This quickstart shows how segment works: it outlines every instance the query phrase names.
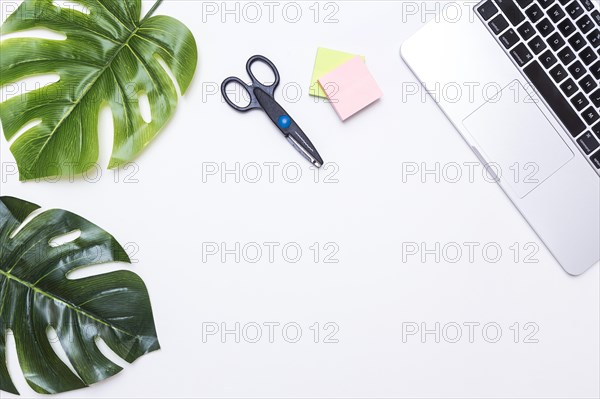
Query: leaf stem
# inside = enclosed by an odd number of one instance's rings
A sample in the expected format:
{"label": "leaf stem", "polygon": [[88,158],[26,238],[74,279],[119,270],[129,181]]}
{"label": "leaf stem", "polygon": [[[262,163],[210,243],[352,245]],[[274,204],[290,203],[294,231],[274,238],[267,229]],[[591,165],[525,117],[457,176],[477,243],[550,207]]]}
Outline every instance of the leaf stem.
{"label": "leaf stem", "polygon": [[156,10],[161,4],[164,1],[162,0],[157,0],[156,2],[145,16],[142,20],[141,23],[142,23],[147,19],[153,15]]}

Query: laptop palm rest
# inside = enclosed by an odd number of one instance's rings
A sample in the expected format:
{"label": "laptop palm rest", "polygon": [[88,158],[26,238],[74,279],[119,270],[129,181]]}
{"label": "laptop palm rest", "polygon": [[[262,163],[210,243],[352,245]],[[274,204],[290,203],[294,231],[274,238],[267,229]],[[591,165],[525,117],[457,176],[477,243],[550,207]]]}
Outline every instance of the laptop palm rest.
{"label": "laptop palm rest", "polygon": [[573,153],[538,106],[539,99],[530,96],[519,81],[514,81],[464,120],[463,125],[472,137],[477,150],[489,165],[489,171],[505,185],[509,186],[519,198],[523,198],[556,172],[574,157]]}

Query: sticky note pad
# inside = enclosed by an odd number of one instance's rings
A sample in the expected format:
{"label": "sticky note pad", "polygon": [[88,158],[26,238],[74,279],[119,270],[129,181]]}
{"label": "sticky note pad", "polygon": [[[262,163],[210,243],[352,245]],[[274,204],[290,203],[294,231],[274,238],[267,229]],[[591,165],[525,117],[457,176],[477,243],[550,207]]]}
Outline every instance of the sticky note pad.
{"label": "sticky note pad", "polygon": [[382,97],[382,92],[368,69],[366,65],[360,57],[356,57],[319,79],[319,83],[326,93],[332,105],[339,116],[343,121],[377,100]]}
{"label": "sticky note pad", "polygon": [[[310,95],[323,98],[327,98],[326,94],[322,89],[318,82],[319,78],[327,74],[351,59],[357,57],[357,55],[329,49],[325,48],[318,48],[311,81],[311,86],[309,91]],[[365,57],[361,56],[364,62]]]}

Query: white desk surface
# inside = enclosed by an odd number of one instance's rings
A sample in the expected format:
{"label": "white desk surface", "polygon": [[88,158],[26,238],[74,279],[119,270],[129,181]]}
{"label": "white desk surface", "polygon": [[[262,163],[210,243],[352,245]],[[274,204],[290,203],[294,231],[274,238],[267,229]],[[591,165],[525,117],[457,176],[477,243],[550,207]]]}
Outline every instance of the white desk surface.
{"label": "white desk surface", "polygon": [[[85,390],[59,395],[68,398],[330,397],[599,397],[599,329],[600,311],[598,266],[578,278],[568,277],[497,186],[484,180],[481,165],[475,165],[472,182],[467,164],[478,161],[431,99],[402,93],[419,88],[413,75],[399,57],[399,45],[439,9],[452,19],[457,4],[444,2],[356,1],[276,3],[226,3],[235,13],[226,15],[223,2],[179,1],[165,1],[158,11],[182,20],[195,34],[199,48],[198,72],[188,94],[182,99],[174,119],[132,166],[118,175],[104,169],[99,179],[23,183],[5,169],[14,161],[3,138],[0,145],[3,170],[1,193],[76,212],[106,229],[128,247],[137,263],[130,267],[147,282],[162,350],[143,357],[114,378]],[[276,97],[303,128],[330,166],[316,178],[309,164],[294,151],[261,112],[238,114],[223,103],[216,89],[227,75],[245,76],[244,62],[256,52],[273,59],[283,78]],[[330,105],[307,95],[316,49],[321,46],[365,55],[368,66],[385,94],[381,101],[342,124]],[[206,253],[212,242],[240,249],[240,260]],[[406,254],[413,242],[431,249],[439,242],[441,259]],[[238,344],[234,334],[202,335],[215,325],[233,330],[238,322],[242,333]],[[101,166],[107,165],[111,143],[110,132],[102,132]],[[433,334],[402,336],[412,327],[434,329],[439,322],[440,343]],[[19,374],[14,378],[24,398],[37,397]],[[439,183],[433,174],[402,175],[412,169],[436,169],[442,173]],[[267,323],[279,323],[271,341]],[[240,183],[234,175],[219,172],[240,168]],[[256,323],[261,326],[263,337],[255,344]],[[456,245],[463,249],[462,257],[454,264]],[[292,342],[298,325],[303,333],[298,343]],[[298,263],[292,263],[297,247],[303,252]],[[263,256],[252,264],[257,244]],[[125,267],[120,265],[93,269],[97,272]],[[303,12],[298,23],[292,23],[298,8]],[[11,366],[15,370],[14,348],[10,346]],[[463,336],[454,344],[458,323]],[[254,184],[258,164],[263,178]],[[465,243],[474,243],[473,260]],[[457,164],[463,177],[454,182]],[[272,262],[266,242],[275,248]],[[302,175],[297,183],[291,183],[299,169]],[[525,261],[533,250],[535,263]],[[333,12],[334,23],[323,22]],[[499,327],[502,335],[495,344],[494,339]],[[257,7],[263,14],[255,24]],[[471,340],[468,325],[475,326]],[[206,174],[217,166],[217,175]]]}

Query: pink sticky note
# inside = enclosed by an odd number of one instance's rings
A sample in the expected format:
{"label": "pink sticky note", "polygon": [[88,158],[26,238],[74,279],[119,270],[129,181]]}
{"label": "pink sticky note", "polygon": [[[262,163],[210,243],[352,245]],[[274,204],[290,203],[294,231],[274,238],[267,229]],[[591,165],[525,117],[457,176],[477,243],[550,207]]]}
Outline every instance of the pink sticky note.
{"label": "pink sticky note", "polygon": [[362,59],[357,56],[319,79],[319,83],[327,95],[333,107],[341,119],[345,120],[377,100],[382,97],[382,92]]}

